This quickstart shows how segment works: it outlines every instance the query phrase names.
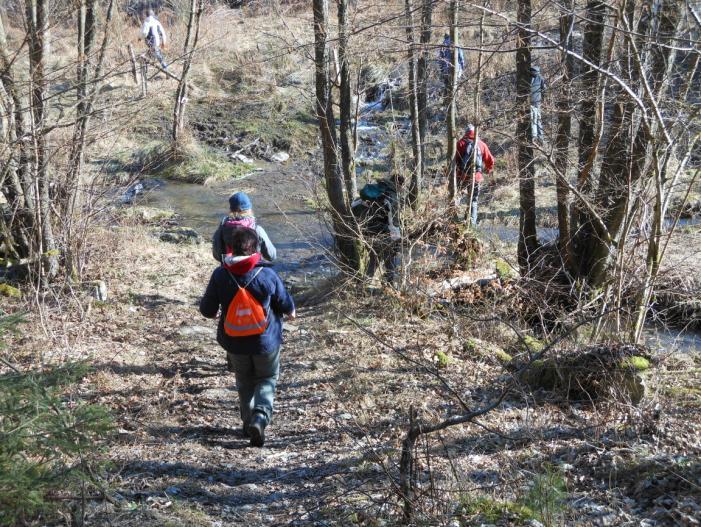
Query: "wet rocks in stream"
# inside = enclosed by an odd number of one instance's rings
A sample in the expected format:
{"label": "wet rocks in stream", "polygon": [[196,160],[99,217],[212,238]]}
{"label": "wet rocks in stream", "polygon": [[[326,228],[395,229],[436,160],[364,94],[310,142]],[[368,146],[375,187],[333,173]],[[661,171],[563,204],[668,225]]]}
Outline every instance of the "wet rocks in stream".
{"label": "wet rocks in stream", "polygon": [[182,244],[193,243],[198,244],[202,243],[203,239],[199,233],[193,229],[184,227],[171,227],[157,233],[158,238],[162,241],[177,244]]}

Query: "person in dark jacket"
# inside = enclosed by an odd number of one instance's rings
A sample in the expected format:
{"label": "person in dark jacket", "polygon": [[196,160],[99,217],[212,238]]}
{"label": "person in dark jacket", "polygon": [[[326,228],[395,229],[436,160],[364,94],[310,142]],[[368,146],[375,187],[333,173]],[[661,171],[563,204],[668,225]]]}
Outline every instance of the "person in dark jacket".
{"label": "person in dark jacket", "polygon": [[217,261],[221,262],[223,257],[228,253],[227,244],[223,242],[227,231],[233,228],[246,227],[255,230],[258,236],[259,244],[259,249],[262,255],[266,260],[271,261],[275,260],[276,256],[276,249],[263,227],[257,224],[253,211],[251,200],[247,194],[243,192],[237,192],[229,198],[230,213],[221,220],[219,225],[212,238],[212,255]]}
{"label": "person in dark jacket", "polygon": [[545,82],[540,74],[540,67],[531,67],[529,71],[531,76],[530,104],[531,124],[531,139],[534,141],[538,140],[543,142],[543,131],[540,107],[545,95],[546,87]]}
{"label": "person in dark jacket", "polygon": [[[258,238],[256,231],[248,228],[240,228],[227,231],[226,243],[232,248],[233,254],[224,258],[223,264],[213,272],[199,307],[201,314],[208,318],[213,318],[220,312],[216,341],[226,350],[229,369],[235,373],[244,433],[249,435],[252,446],[263,446],[265,440],[264,431],[272,417],[275,388],[279,374],[279,357],[282,340],[282,316],[287,315],[290,320],[295,318],[295,306],[292,298],[286,290],[280,277],[270,268],[270,264],[261,260],[261,254],[257,252]],[[231,337],[225,332],[224,325],[228,308],[239,288],[245,288],[262,306],[267,314],[268,325],[262,334],[242,337]]]}
{"label": "person in dark jacket", "polygon": [[[452,67],[452,57],[454,46],[449,34],[445,34],[443,42],[439,49],[438,56],[439,67],[441,72],[441,76],[444,86],[444,95],[448,95],[453,70]],[[463,49],[459,47],[457,49],[457,79],[459,80],[463,73],[465,65]]]}
{"label": "person in dark jacket", "polygon": [[[395,280],[401,246],[400,216],[400,190],[405,181],[401,175],[396,176],[365,185],[360,191],[360,197],[355,199],[351,205],[351,211],[356,219],[369,248],[369,258],[366,270],[366,274],[371,280],[381,263],[384,267],[383,280],[390,284]],[[374,190],[378,195],[369,196],[366,189]]]}

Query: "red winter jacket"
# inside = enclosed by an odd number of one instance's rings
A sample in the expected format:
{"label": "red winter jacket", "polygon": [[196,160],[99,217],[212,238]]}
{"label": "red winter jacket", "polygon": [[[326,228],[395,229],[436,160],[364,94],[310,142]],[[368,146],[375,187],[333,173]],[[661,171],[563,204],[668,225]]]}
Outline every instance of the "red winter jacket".
{"label": "red winter jacket", "polygon": [[[467,133],[458,141],[456,149],[455,159],[454,159],[457,172],[457,178],[459,183],[465,183],[470,180],[471,174],[467,173],[463,173],[460,169],[462,165],[462,159],[466,151],[469,142],[474,141],[475,134],[474,130]],[[488,175],[492,171],[494,164],[494,158],[486,144],[479,138],[477,145],[480,151],[482,160],[482,168]],[[478,168],[475,177],[477,183],[481,182],[483,178],[482,171]]]}

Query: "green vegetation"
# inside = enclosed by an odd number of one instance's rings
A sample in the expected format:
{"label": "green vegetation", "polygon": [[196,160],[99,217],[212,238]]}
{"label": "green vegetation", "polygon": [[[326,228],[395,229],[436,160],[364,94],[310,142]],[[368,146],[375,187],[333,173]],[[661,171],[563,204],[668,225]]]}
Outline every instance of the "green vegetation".
{"label": "green vegetation", "polygon": [[495,523],[504,519],[514,520],[520,523],[526,522],[537,517],[531,509],[523,504],[507,501],[499,501],[493,498],[484,496],[476,497],[468,497],[462,498],[459,509],[457,512],[460,518],[468,521],[462,525],[475,525],[474,520],[479,517],[482,522]]}
{"label": "green vegetation", "polygon": [[442,351],[436,351],[435,356],[437,367],[440,369],[444,369],[450,364],[450,359],[449,355]]}
{"label": "green vegetation", "polygon": [[[63,366],[39,371],[19,371],[14,369],[0,376],[0,406],[2,413],[0,424],[0,525],[10,526],[25,522],[39,514],[48,514],[64,502],[46,499],[50,494],[58,492],[71,494],[82,483],[90,483],[92,456],[98,449],[101,441],[111,429],[111,421],[105,409],[96,405],[85,404],[70,397],[69,387],[82,379],[88,373],[84,364],[68,364]],[[20,320],[17,316],[0,317],[0,336],[5,330],[13,329]]]}
{"label": "green vegetation", "polygon": [[515,274],[510,264],[502,259],[500,258],[495,261],[495,268],[497,275],[500,280],[504,281],[515,278]]}
{"label": "green vegetation", "polygon": [[564,501],[567,496],[566,484],[559,469],[548,464],[545,464],[543,473],[535,475],[532,485],[522,502],[536,514],[537,519],[543,523],[546,527],[550,527],[559,523],[562,518],[564,511]]}
{"label": "green vegetation", "polygon": [[150,141],[133,150],[132,154],[125,160],[122,155],[117,154],[116,159],[110,162],[114,170],[147,176],[154,176],[186,183],[207,183],[241,178],[250,173],[254,167],[246,163],[234,163],[230,161],[221,154],[206,146],[191,142],[174,147],[169,143],[162,141]]}
{"label": "green vegetation", "polygon": [[466,353],[472,354],[477,352],[478,350],[478,341],[475,339],[470,337],[465,340],[463,344],[463,351]]}
{"label": "green vegetation", "polygon": [[543,342],[529,335],[525,335],[523,339],[523,344],[525,345],[529,352],[534,353],[538,353],[543,350],[545,346]]}
{"label": "green vegetation", "polygon": [[625,369],[633,369],[637,371],[645,371],[649,369],[651,365],[649,360],[643,357],[639,356],[631,356],[622,360],[620,366]]}
{"label": "green vegetation", "polygon": [[8,284],[4,283],[0,283],[0,296],[3,296],[13,298],[21,298],[22,295],[21,290]]}
{"label": "green vegetation", "polygon": [[232,163],[222,156],[205,146],[201,146],[195,143],[188,143],[177,147],[169,146],[165,147],[168,162],[164,163],[159,175],[165,178],[186,183],[201,183],[227,180],[240,178],[250,173],[253,167],[245,163]]}
{"label": "green vegetation", "polygon": [[499,362],[503,364],[507,364],[510,363],[513,359],[511,355],[504,351],[504,350],[498,348],[494,350],[494,355]]}

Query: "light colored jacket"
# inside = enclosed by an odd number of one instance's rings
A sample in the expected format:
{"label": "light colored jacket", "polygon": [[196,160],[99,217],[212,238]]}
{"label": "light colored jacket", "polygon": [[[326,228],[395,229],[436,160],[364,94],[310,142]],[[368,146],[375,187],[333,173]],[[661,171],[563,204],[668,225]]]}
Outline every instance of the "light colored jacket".
{"label": "light colored jacket", "polygon": [[[275,260],[277,255],[275,247],[268,236],[265,230],[260,225],[256,225],[255,230],[259,239],[259,245],[260,251],[264,258],[271,262]],[[222,237],[222,232],[223,226],[229,216],[226,216],[221,219],[219,226],[212,237],[212,255],[217,261],[221,262],[224,249],[224,243]]]}
{"label": "light colored jacket", "polygon": [[142,34],[144,38],[147,38],[150,31],[153,35],[153,45],[158,48],[167,43],[166,34],[162,25],[155,16],[148,16],[145,20],[142,29]]}

